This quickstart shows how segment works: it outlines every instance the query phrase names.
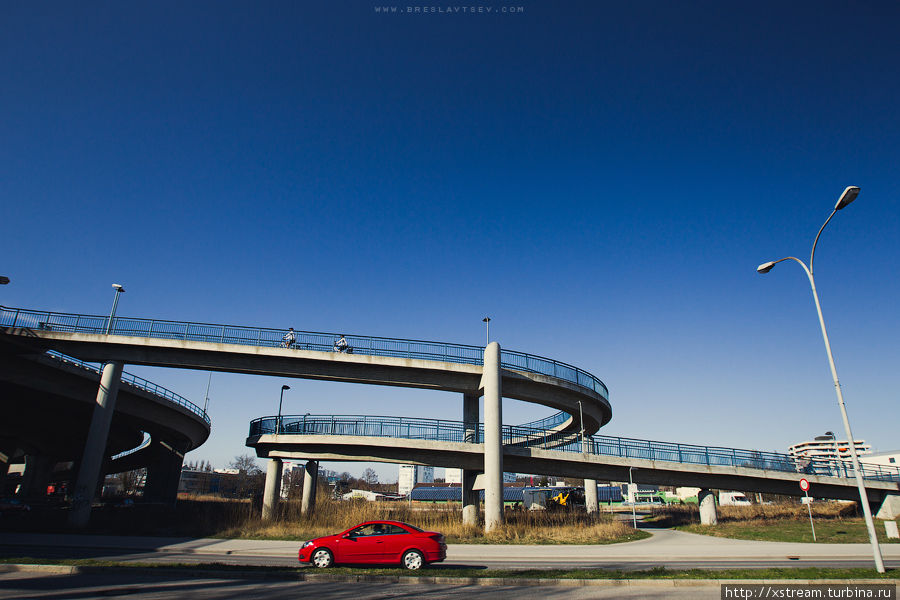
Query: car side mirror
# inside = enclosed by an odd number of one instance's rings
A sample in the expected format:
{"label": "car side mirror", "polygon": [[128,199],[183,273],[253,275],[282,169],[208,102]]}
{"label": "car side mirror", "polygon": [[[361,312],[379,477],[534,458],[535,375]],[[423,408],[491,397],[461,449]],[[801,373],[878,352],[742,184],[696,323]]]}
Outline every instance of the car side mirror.
{"label": "car side mirror", "polygon": [[346,539],[348,538],[352,538],[354,537],[352,533],[345,533],[342,537]]}

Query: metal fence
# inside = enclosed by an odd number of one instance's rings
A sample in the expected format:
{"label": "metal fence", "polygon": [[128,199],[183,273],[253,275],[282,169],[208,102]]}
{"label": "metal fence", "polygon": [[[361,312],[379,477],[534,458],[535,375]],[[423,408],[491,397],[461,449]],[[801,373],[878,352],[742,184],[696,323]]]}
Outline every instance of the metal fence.
{"label": "metal fence", "polygon": [[[211,423],[208,414],[199,407],[183,397],[146,379],[123,371],[121,381],[126,384],[150,393],[180,406],[201,417],[207,424]],[[79,359],[71,357],[55,351],[48,351],[47,355],[62,362],[99,374],[101,370],[98,364],[87,363]]]}
{"label": "metal fence", "polygon": [[[804,459],[780,453],[605,436],[586,436],[584,447],[579,435],[523,426],[503,425],[502,432],[504,445],[544,448],[573,453],[620,457],[686,464],[739,467],[813,475],[825,475],[848,478],[855,477],[851,462],[838,460]],[[420,418],[354,415],[305,415],[301,416],[263,417],[250,422],[250,437],[266,434],[328,435],[382,437],[457,442],[466,442],[466,427],[463,422]],[[900,482],[900,468],[867,464],[861,464],[863,478],[874,480]],[[483,441],[483,424],[478,425],[478,439]]]}
{"label": "metal fence", "polygon": [[[295,349],[338,353],[337,341],[342,335],[331,333],[295,331],[291,342],[285,338],[286,330],[278,329],[121,317],[110,319],[104,316],[38,311],[0,306],[0,326],[78,333],[118,335],[269,347],[289,347]],[[478,346],[405,339],[347,335],[348,351],[355,354],[428,360],[477,365],[483,364],[484,349]],[[593,391],[608,400],[608,389],[600,379],[576,367],[554,360],[524,353],[501,349],[501,368],[551,376]]]}

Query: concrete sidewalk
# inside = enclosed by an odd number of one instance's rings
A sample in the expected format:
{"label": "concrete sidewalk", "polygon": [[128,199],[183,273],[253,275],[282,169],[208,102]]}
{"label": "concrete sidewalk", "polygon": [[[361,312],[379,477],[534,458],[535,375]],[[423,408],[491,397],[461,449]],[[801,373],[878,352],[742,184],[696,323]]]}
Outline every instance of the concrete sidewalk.
{"label": "concrete sidewalk", "polygon": [[[871,559],[871,547],[867,544],[827,544],[768,542],[726,539],[671,530],[651,530],[652,538],[632,542],[604,545],[479,545],[452,544],[448,546],[447,561],[470,561],[498,559],[526,560],[555,559],[591,559],[621,562],[631,560],[639,561],[700,559],[721,560],[786,559]],[[261,557],[294,558],[302,542],[292,541],[197,538],[162,538],[139,536],[112,536],[67,534],[1,533],[0,546],[75,548],[91,548],[99,550]],[[884,559],[900,559],[900,544],[881,544]]]}

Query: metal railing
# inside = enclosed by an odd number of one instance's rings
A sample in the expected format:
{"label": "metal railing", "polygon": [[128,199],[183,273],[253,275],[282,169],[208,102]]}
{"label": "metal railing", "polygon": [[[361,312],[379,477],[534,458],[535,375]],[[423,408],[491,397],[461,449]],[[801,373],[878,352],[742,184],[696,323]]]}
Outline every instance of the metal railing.
{"label": "metal railing", "polygon": [[[221,343],[265,347],[286,347],[285,330],[217,324],[185,322],[152,319],[115,317],[110,324],[107,316],[40,311],[0,306],[0,326],[26,328],[74,333],[105,334],[109,325],[110,335],[115,335]],[[484,349],[478,346],[417,340],[353,335],[346,337],[351,352],[355,354],[428,360],[477,365],[483,364]],[[600,379],[576,367],[551,359],[515,351],[501,349],[501,368],[551,376],[593,391],[608,400],[608,389]],[[326,352],[338,352],[336,344],[341,334],[316,332],[296,331],[289,348]]]}
{"label": "metal railing", "polygon": [[[208,414],[196,405],[183,397],[165,388],[136,375],[123,371],[121,381],[126,384],[150,393],[180,406],[201,417],[207,424],[211,424]],[[88,363],[79,359],[54,351],[47,351],[47,355],[62,362],[99,374],[101,373],[100,365],[96,363]]]}
{"label": "metal railing", "polygon": [[[556,431],[520,426],[503,425],[502,430],[503,444],[552,449],[565,452],[650,460],[672,463],[749,468],[783,472],[851,478],[855,476],[851,462],[819,459],[803,459],[780,453],[722,447],[696,445],[596,435],[586,438],[586,448],[582,447],[580,436],[571,434],[563,435]],[[466,442],[466,428],[464,422],[433,419],[355,415],[303,415],[278,417],[272,416],[255,419],[250,424],[249,437],[276,433],[285,434],[381,437],[456,442]],[[861,464],[863,477],[870,480],[900,482],[900,468],[868,464]],[[483,424],[479,424],[479,439],[483,439]]]}

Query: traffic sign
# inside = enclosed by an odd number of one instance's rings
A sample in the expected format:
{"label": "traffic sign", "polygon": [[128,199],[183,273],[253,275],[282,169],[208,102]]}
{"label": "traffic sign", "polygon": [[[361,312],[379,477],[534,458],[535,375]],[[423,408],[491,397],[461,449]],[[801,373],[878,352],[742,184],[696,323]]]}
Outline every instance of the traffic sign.
{"label": "traffic sign", "polygon": [[798,482],[802,491],[806,492],[810,489],[810,485],[807,479],[803,478]]}

